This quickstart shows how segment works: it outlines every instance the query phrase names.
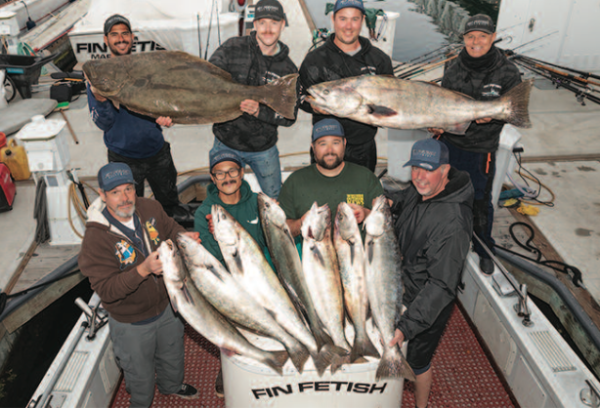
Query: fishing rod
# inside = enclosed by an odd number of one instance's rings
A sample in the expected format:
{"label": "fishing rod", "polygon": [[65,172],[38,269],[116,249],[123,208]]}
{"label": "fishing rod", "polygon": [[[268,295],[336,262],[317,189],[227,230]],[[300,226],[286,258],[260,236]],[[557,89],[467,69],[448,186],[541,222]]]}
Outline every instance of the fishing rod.
{"label": "fishing rod", "polygon": [[428,67],[400,77],[402,79],[410,79],[414,77],[425,73],[433,70],[439,66],[453,60],[458,57],[458,53],[446,59],[434,64],[432,64]]}
{"label": "fishing rod", "polygon": [[418,62],[409,62],[404,64],[400,64],[393,68],[396,75],[407,72],[412,69],[417,69],[422,67],[437,60],[455,52],[456,47],[452,47],[447,47],[442,51],[438,51],[434,54],[432,54],[426,58],[422,58],[422,60]]}
{"label": "fishing rod", "polygon": [[555,31],[543,36],[536,39],[530,41],[512,49],[513,50],[506,50],[514,53],[514,51],[525,46],[534,42],[536,42],[551,35],[555,34],[559,32],[560,31],[556,30]]}
{"label": "fishing rod", "polygon": [[517,58],[528,64],[533,66],[536,68],[544,70],[561,76],[572,81],[578,82],[582,84],[600,86],[600,82],[593,81],[576,76],[563,71],[557,70],[553,68],[537,63],[533,62],[529,62],[526,58],[520,57],[522,58]]}
{"label": "fishing rod", "polygon": [[443,61],[447,61],[448,57],[446,54],[445,56],[441,56],[430,61],[426,63],[423,63],[408,69],[401,71],[395,73],[397,77],[403,78],[404,77],[409,76],[413,74],[418,72],[422,72],[427,66],[432,64],[437,63],[444,57]]}
{"label": "fishing rod", "polygon": [[562,66],[548,62],[536,59],[528,56],[522,55],[517,55],[516,58],[524,58],[533,62],[554,67],[557,68],[579,74],[579,78],[580,77],[587,80],[589,78],[600,79],[600,75],[595,75],[591,73],[582,71],[567,67]]}
{"label": "fishing rod", "polygon": [[561,78],[543,71],[539,69],[532,67],[518,60],[513,61],[518,65],[531,71],[545,78],[550,80],[558,88],[564,88],[576,94],[576,98],[578,102],[585,106],[585,98],[597,104],[600,104],[600,98],[597,97],[590,94],[588,88],[584,88],[586,91],[576,87],[577,86],[567,79]]}

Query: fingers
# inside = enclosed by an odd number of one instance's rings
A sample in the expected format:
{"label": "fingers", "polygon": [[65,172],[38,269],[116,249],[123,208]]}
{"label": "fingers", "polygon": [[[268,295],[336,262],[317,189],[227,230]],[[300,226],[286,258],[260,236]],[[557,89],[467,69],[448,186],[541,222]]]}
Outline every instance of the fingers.
{"label": "fingers", "polygon": [[259,103],[256,101],[247,99],[247,100],[242,101],[240,105],[240,110],[253,116],[257,116],[259,112],[260,108]]}
{"label": "fingers", "polygon": [[172,118],[168,117],[161,117],[163,116],[156,118],[156,123],[161,126],[166,127],[171,127],[173,124]]}
{"label": "fingers", "polygon": [[212,220],[212,216],[213,215],[210,214],[206,215],[206,216],[208,227],[209,233],[213,234],[214,236],[214,224]]}

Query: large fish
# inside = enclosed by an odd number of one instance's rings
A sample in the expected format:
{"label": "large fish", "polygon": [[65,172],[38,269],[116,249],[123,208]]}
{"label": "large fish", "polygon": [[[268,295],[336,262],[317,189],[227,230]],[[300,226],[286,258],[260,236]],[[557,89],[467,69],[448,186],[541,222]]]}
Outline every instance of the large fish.
{"label": "large fish", "polygon": [[395,326],[396,318],[401,312],[403,291],[401,277],[401,258],[396,237],[394,233],[391,212],[388,204],[384,196],[379,196],[374,202],[372,210],[364,222],[366,233],[364,246],[367,258],[366,277],[369,302],[373,318],[381,334],[384,348],[383,354],[376,372],[376,379],[403,377],[415,381],[415,375],[397,345],[390,348],[389,344],[395,335]]}
{"label": "large fish", "polygon": [[250,235],[222,206],[214,204],[211,210],[214,227],[214,234],[230,272],[240,285],[260,304],[266,309],[285,330],[303,344],[308,350],[317,366],[324,357],[320,355],[317,344],[312,334],[306,325],[302,316],[295,308],[287,293],[265,258],[262,250]]}
{"label": "large fish", "polygon": [[[331,214],[328,205],[320,207],[314,202],[301,227],[303,239],[302,260],[303,269],[308,289],[319,317],[325,326],[335,345],[349,352],[351,348],[346,340],[344,332],[344,309],[342,295],[342,287],[336,255],[331,236]],[[336,371],[334,366],[331,371]]]}
{"label": "large fish", "polygon": [[112,100],[116,106],[123,105],[135,112],[153,117],[170,116],[174,123],[187,124],[200,124],[229,121],[241,116],[240,104],[243,100],[250,99],[266,105],[288,119],[293,119],[297,99],[296,92],[297,74],[290,74],[263,86],[249,86],[235,83],[227,72],[204,60],[181,51],[158,51],[147,53],[139,53],[107,59],[88,61],[82,67],[88,79],[100,95]]}
{"label": "large fish", "polygon": [[489,101],[476,101],[466,95],[446,89],[431,83],[405,80],[390,76],[376,76],[368,75],[327,82],[314,85],[308,89],[307,101],[330,114],[377,126],[404,129],[440,128],[455,134],[464,134],[473,120],[489,117],[504,121],[518,127],[531,127],[528,111],[529,96],[533,80],[526,81],[518,85],[499,98]]}
{"label": "large fish", "polygon": [[[318,315],[309,291],[302,267],[302,263],[292,235],[286,222],[286,215],[277,202],[263,193],[258,193],[258,199],[259,215],[271,256],[279,277],[298,308],[305,313],[310,327],[320,351],[320,366],[327,364],[327,360],[339,361],[338,357],[344,357],[348,352],[334,345],[330,336],[326,333],[325,328]],[[335,357],[329,359],[330,353],[334,353]]]}
{"label": "large fish", "polygon": [[345,202],[341,202],[338,206],[334,227],[334,244],[338,259],[346,309],[352,321],[355,332],[354,342],[351,352],[350,359],[353,363],[360,357],[364,356],[381,357],[367,334],[366,323],[369,305],[368,300],[366,277],[366,263],[363,243],[359,228],[352,208]]}
{"label": "large fish", "polygon": [[292,361],[300,373],[302,373],[304,365],[309,356],[308,352],[304,346],[285,331],[264,308],[255,301],[236,281],[220,262],[213,256],[200,244],[186,235],[182,235],[177,239],[192,280],[203,296],[220,312],[230,320],[244,327],[277,340],[284,345]]}
{"label": "large fish", "polygon": [[164,280],[174,310],[182,316],[193,328],[218,347],[226,354],[239,354],[253,359],[265,364],[281,375],[283,366],[287,360],[289,354],[285,351],[266,351],[253,346],[240,334],[236,328],[206,301],[191,281],[187,272],[184,267],[173,243],[168,240],[162,242],[158,250],[160,259],[162,263]]}

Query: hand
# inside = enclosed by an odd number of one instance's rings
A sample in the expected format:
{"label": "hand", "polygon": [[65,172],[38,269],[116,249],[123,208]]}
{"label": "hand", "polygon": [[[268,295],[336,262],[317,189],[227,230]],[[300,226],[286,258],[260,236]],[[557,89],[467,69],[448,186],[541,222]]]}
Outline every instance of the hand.
{"label": "hand", "polygon": [[171,127],[173,124],[172,118],[168,117],[161,116],[156,119],[156,122],[159,126],[164,127]]}
{"label": "hand", "polygon": [[90,89],[95,99],[99,102],[104,102],[108,99],[99,94],[99,92],[90,82]]}
{"label": "hand", "polygon": [[361,224],[371,211],[366,208],[356,204],[349,203],[349,205],[352,209],[354,213],[354,215],[358,224]]}
{"label": "hand", "polygon": [[142,277],[146,277],[151,274],[160,275],[162,274],[162,263],[158,255],[158,251],[154,251],[145,259],[143,263],[138,266],[138,272]]}
{"label": "hand", "polygon": [[309,210],[299,219],[291,220],[293,219],[287,219],[286,221],[293,237],[295,237],[301,234],[301,227],[304,220],[307,216],[309,214],[310,210]]}
{"label": "hand", "polygon": [[248,99],[243,101],[242,101],[240,105],[240,110],[246,113],[257,118],[260,110],[259,104],[258,102],[253,100]]}
{"label": "hand", "polygon": [[477,119],[475,122],[478,124],[485,124],[491,122],[492,118],[480,118],[482,119]]}
{"label": "hand", "polygon": [[398,329],[396,329],[394,338],[392,339],[389,345],[391,347],[392,347],[397,344],[398,344],[399,347],[401,347],[403,342],[404,342],[404,334]]}
{"label": "hand", "polygon": [[389,198],[386,198],[387,202],[389,207],[392,208],[394,203],[393,204],[393,200]]}
{"label": "hand", "polygon": [[444,131],[443,129],[435,128],[427,128],[427,131],[431,133],[435,136],[438,136],[444,133]]}
{"label": "hand", "polygon": [[199,237],[199,232],[194,231],[192,232],[186,232],[182,234],[185,235],[196,241],[196,243],[201,243],[201,239]]}
{"label": "hand", "polygon": [[214,224],[212,220],[212,216],[211,214],[207,214],[205,218],[206,218],[208,225],[208,229],[210,234],[214,235]]}

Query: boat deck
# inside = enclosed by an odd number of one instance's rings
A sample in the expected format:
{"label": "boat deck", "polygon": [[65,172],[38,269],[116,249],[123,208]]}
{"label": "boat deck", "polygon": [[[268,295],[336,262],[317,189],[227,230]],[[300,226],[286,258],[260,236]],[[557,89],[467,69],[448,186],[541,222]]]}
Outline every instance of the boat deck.
{"label": "boat deck", "polygon": [[[455,307],[445,332],[432,362],[434,375],[429,407],[448,407],[508,408],[517,406],[505,388],[500,378],[496,373],[477,338],[459,307]],[[152,407],[170,407],[168,408],[187,407],[219,408],[225,406],[225,399],[218,398],[214,391],[214,382],[220,367],[219,350],[189,326],[186,326],[185,335],[185,381],[198,388],[201,395],[198,400],[184,400],[176,397],[163,395],[156,390]],[[129,395],[122,380],[112,406],[114,408],[129,407]],[[412,383],[407,381],[402,398],[402,408],[411,408],[415,406]]]}

